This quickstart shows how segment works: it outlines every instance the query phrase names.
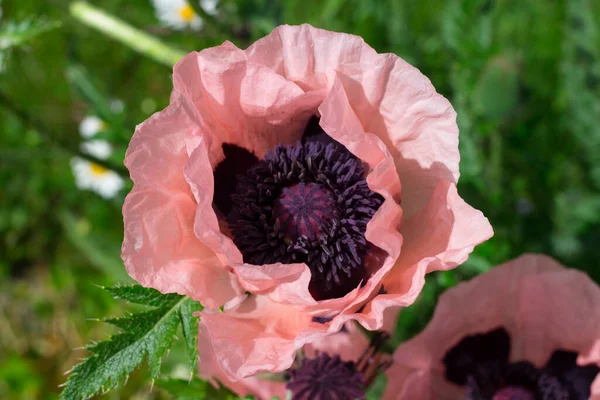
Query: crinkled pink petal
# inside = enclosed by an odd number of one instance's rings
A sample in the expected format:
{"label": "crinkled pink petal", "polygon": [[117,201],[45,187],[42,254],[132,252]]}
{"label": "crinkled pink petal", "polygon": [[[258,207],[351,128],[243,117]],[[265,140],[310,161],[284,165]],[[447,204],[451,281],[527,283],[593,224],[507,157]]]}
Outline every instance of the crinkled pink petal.
{"label": "crinkled pink petal", "polygon": [[322,30],[305,24],[300,26],[281,26],[277,28],[270,34],[256,42],[246,50],[249,61],[266,66],[286,79],[295,83],[307,91],[330,87],[335,72],[342,64],[362,64],[367,65],[380,56],[358,36]]}
{"label": "crinkled pink petal", "polygon": [[543,278],[535,276],[526,276],[522,278],[519,290],[520,300],[520,342],[522,347],[518,353],[512,356],[529,360],[539,365],[545,363],[552,352],[557,349],[576,351],[580,354],[579,363],[600,363],[600,288],[587,275],[580,271],[564,269],[556,272],[543,274]]}
{"label": "crinkled pink petal", "polygon": [[311,324],[311,317],[306,313],[294,307],[274,303],[264,296],[251,296],[237,307],[226,312],[202,311],[201,320],[204,325],[213,345],[220,368],[233,379],[242,379],[260,372],[271,371],[281,371],[290,367],[293,361],[296,350],[301,347],[303,343],[294,340],[298,331]]}
{"label": "crinkled pink petal", "polygon": [[186,108],[192,116],[197,128],[186,136],[189,154],[198,146],[199,139],[203,138],[213,169],[223,158],[222,143],[235,144],[251,151],[258,157],[262,157],[269,150],[279,143],[290,144],[295,143],[300,138],[307,123],[324,97],[324,92],[305,92],[293,82],[287,80],[265,66],[248,61],[245,53],[229,42],[222,45],[189,54],[175,65],[173,77],[174,88],[182,97]]}
{"label": "crinkled pink petal", "polygon": [[275,396],[284,399],[286,391],[285,383],[280,381],[264,379],[260,377],[254,376],[238,380],[232,380],[221,368],[217,360],[216,354],[211,341],[207,327],[202,320],[199,324],[198,343],[198,351],[199,355],[198,364],[199,374],[201,378],[209,381],[218,388],[219,382],[237,394],[242,397],[250,395],[256,396],[260,400],[270,400]]}
{"label": "crinkled pink petal", "polygon": [[234,276],[224,268],[213,252],[195,237],[192,229],[196,204],[182,173],[187,157],[183,138],[192,124],[180,103],[176,101],[162,112],[156,114],[137,128],[128,149],[125,161],[135,186],[126,199],[123,209],[125,231],[122,249],[122,257],[129,274],[142,285],[153,287],[163,292],[175,292],[187,295],[202,302],[206,307],[217,307],[242,292]]}
{"label": "crinkled pink petal", "polygon": [[189,159],[184,168],[184,175],[196,200],[197,204],[193,225],[194,231],[198,239],[206,246],[215,252],[224,265],[232,265],[243,262],[241,253],[230,238],[221,232],[218,219],[212,206],[214,191],[214,180],[213,171],[210,165],[209,159],[203,137],[198,141],[198,145],[192,152]]}
{"label": "crinkled pink petal", "polygon": [[[387,372],[389,381],[394,381],[394,386],[387,388],[385,399],[411,399],[416,397],[402,397],[397,394],[406,391],[415,394],[411,389],[401,389],[426,372],[443,379],[431,380],[445,386],[452,385],[444,381],[444,368],[442,360],[446,352],[466,336],[490,331],[499,327],[505,328],[511,336],[511,357],[512,361],[527,360],[542,366],[556,349],[564,349],[581,353],[580,363],[600,363],[598,348],[600,337],[600,289],[583,273],[566,269],[550,258],[542,255],[524,255],[449,290],[440,297],[432,319],[422,333],[399,347],[394,354],[394,367]],[[441,390],[439,386],[432,383],[428,386],[420,385],[426,391],[420,393],[418,398],[429,398],[435,390]],[[597,388],[593,387],[593,394],[597,395]]]}
{"label": "crinkled pink petal", "polygon": [[[249,291],[256,294],[267,293],[282,289],[282,285],[288,284],[293,286],[292,293],[287,292],[282,297],[282,303],[286,301],[287,294],[293,295],[299,293],[299,302],[315,302],[308,290],[308,283],[311,277],[310,271],[304,263],[290,264],[275,263],[277,264],[258,265],[246,264],[236,265],[235,270],[245,290]],[[305,289],[303,291],[298,289]]]}
{"label": "crinkled pink petal", "polygon": [[347,361],[358,361],[361,355],[366,351],[369,346],[369,340],[356,324],[350,323],[345,326],[345,331],[342,331],[321,337],[321,338],[305,345],[303,349],[306,356],[310,358],[315,358],[318,353],[326,353],[330,355],[339,355],[342,360]]}
{"label": "crinkled pink petal", "polygon": [[410,217],[425,206],[440,181],[450,181],[456,183],[459,175],[458,128],[456,122],[456,114],[447,99],[437,93],[431,83],[420,71],[393,54],[383,54],[369,66],[347,65],[340,66],[337,76],[348,94],[348,99],[365,130],[378,136],[389,150],[395,162],[402,186],[402,207],[406,218]]}

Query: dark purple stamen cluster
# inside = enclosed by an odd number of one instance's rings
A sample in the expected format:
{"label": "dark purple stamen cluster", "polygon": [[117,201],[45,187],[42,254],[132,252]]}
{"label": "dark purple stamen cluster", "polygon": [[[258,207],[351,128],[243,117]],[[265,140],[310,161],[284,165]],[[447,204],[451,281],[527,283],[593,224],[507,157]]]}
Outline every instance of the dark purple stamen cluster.
{"label": "dark purple stamen cluster", "polygon": [[286,387],[291,393],[291,400],[347,400],[364,399],[366,389],[372,382],[379,372],[389,367],[389,362],[382,362],[380,349],[390,336],[382,332],[376,332],[370,342],[369,346],[355,362],[341,360],[338,355],[331,356],[326,353],[320,353],[316,358],[310,359],[306,358],[296,367],[289,370]]}
{"label": "dark purple stamen cluster", "polygon": [[251,264],[286,263],[305,262],[311,270],[312,276],[310,291],[314,298],[319,300],[344,296],[367,278],[362,260],[368,249],[368,244],[364,236],[367,224],[382,203],[382,197],[368,189],[362,162],[337,143],[326,144],[318,141],[310,141],[290,146],[279,145],[238,179],[235,193],[231,196],[232,205],[228,220],[234,241],[244,256],[244,261]]}
{"label": "dark purple stamen cluster", "polygon": [[289,375],[290,381],[286,384],[287,389],[291,391],[293,400],[317,400],[344,399],[352,400],[365,398],[365,391],[364,387],[363,376],[357,369],[355,363],[351,361],[347,362],[342,361],[338,355],[332,357],[325,353],[321,353],[319,356],[313,359],[305,358],[302,362],[299,368],[290,370]]}
{"label": "dark purple stamen cluster", "polygon": [[445,354],[443,361],[446,366],[446,379],[460,385],[467,385],[467,400],[588,400],[590,393],[591,383],[600,370],[596,365],[580,366],[576,363],[577,353],[558,350],[554,352],[551,358],[544,367],[539,368],[527,361],[509,362],[510,346],[510,337],[505,329],[500,328],[488,333],[467,336]]}
{"label": "dark purple stamen cluster", "polygon": [[568,386],[546,369],[542,368],[537,368],[532,364],[526,361],[511,363],[504,361],[492,361],[479,365],[467,378],[467,394],[466,399],[471,400],[549,400],[572,400]]}
{"label": "dark purple stamen cluster", "polygon": [[331,226],[333,222],[338,218],[338,214],[335,200],[332,192],[320,185],[315,183],[307,183],[301,182],[292,186],[283,188],[281,194],[275,202],[273,209],[273,217],[280,222],[282,232],[290,241],[295,240],[303,236],[312,241],[319,239],[322,235],[321,229]]}

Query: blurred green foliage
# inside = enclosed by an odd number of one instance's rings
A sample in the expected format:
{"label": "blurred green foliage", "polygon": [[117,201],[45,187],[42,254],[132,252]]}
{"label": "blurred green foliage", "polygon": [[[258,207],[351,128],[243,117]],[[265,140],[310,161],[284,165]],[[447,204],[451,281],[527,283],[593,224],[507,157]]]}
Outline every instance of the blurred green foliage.
{"label": "blurred green foliage", "polygon": [[[176,32],[159,25],[149,0],[101,0],[93,4],[176,47],[190,52],[229,40],[244,47],[280,24],[309,23],[322,28],[358,34],[380,52],[394,52],[419,68],[456,107],[460,129],[461,171],[460,193],[470,204],[482,210],[494,225],[495,237],[478,247],[466,265],[456,270],[432,275],[416,304],[405,311],[390,348],[418,332],[430,317],[438,295],[447,288],[527,251],[547,253],[569,266],[587,271],[598,282],[600,275],[600,3],[592,0],[523,1],[511,0],[373,0],[221,0],[219,15],[199,32]],[[71,18],[68,1],[4,0],[0,35],[24,24],[33,24],[44,33],[20,37],[18,45],[0,52],[2,71],[0,75],[0,398],[57,398],[64,375],[86,352],[72,350],[115,331],[88,319],[120,314],[123,308],[96,286],[128,281],[119,257],[122,228],[120,207],[125,193],[110,202],[75,187],[69,163],[80,142],[77,126],[85,115],[100,115],[109,126],[101,135],[112,142],[116,150],[106,164],[122,169],[123,156],[134,126],[168,103],[171,86],[169,69]],[[150,386],[147,370],[134,372],[127,385],[107,394],[106,398],[167,398],[166,392]],[[187,357],[182,343],[165,360],[164,371],[176,371]],[[116,114],[109,108],[112,99],[122,99],[125,111]],[[179,381],[168,381],[169,372],[165,373],[166,385],[181,386]]]}

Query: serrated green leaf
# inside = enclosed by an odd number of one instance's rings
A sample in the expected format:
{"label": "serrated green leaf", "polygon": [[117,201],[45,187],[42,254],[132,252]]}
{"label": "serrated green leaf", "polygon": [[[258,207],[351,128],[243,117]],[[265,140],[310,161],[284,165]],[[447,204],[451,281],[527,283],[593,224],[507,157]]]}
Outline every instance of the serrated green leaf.
{"label": "serrated green leaf", "polygon": [[0,30],[0,50],[4,50],[24,44],[33,38],[54,29],[58,28],[60,25],[60,21],[49,21],[42,19],[28,19],[20,22],[14,22],[10,21],[4,24]]}
{"label": "serrated green leaf", "polygon": [[202,306],[197,302],[187,302],[180,307],[179,314],[180,320],[188,357],[192,372],[194,374],[197,364],[198,353],[197,349],[198,329],[198,317],[194,316],[194,313],[202,310]]}
{"label": "serrated green leaf", "polygon": [[117,298],[129,301],[129,302],[144,305],[156,307],[168,307],[180,300],[182,296],[177,294],[164,294],[152,288],[148,288],[137,285],[125,285],[123,286],[116,286],[105,288],[103,288]]}
{"label": "serrated green leaf", "polygon": [[176,294],[163,295],[153,289],[136,286],[122,286],[105,289],[117,297],[137,303],[155,305],[155,309],[134,314],[127,317],[109,319],[105,321],[120,328],[125,332],[114,335],[110,339],[87,347],[94,354],[73,369],[60,398],[67,399],[77,399],[88,398],[101,391],[107,390],[117,385],[120,380],[131,373],[147,357],[151,377],[156,378],[160,373],[161,359],[166,350],[170,348],[179,323],[185,320],[186,342],[194,343],[197,339],[188,320],[193,319],[192,314],[183,318],[182,314],[192,313],[202,307],[192,299]]}

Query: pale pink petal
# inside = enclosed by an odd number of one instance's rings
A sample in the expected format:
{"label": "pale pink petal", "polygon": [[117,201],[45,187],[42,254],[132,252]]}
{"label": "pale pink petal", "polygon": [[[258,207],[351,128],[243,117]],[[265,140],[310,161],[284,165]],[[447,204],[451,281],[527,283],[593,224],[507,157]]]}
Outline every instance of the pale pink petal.
{"label": "pale pink petal", "polygon": [[345,330],[339,332],[324,336],[313,342],[305,345],[303,349],[307,357],[311,358],[315,358],[318,353],[326,353],[330,355],[339,355],[342,360],[347,361],[358,361],[361,355],[366,351],[369,346],[369,339],[355,323],[350,323],[345,326]]}
{"label": "pale pink petal", "polygon": [[258,376],[254,376],[235,381],[231,379],[221,368],[217,360],[215,350],[212,344],[208,330],[203,321],[199,322],[198,345],[199,358],[198,362],[199,376],[203,379],[210,381],[216,388],[221,383],[241,397],[251,395],[255,396],[260,400],[270,400],[275,396],[284,399],[286,391],[284,382],[264,379]]}
{"label": "pale pink petal", "polygon": [[423,208],[441,180],[456,183],[459,175],[458,128],[456,122],[456,114],[449,102],[442,96],[437,93],[431,83],[420,71],[393,54],[384,54],[367,66],[363,65],[343,65],[338,68],[338,77],[348,95],[349,102],[365,130],[378,136],[389,150],[395,162],[402,186],[402,206],[405,217],[410,217]]}
{"label": "pale pink petal", "polygon": [[277,304],[262,296],[251,296],[236,308],[224,313],[220,312],[205,311],[201,312],[201,319],[213,345],[220,368],[232,379],[242,379],[260,372],[271,371],[282,371],[290,367],[293,361],[296,350],[304,344],[302,340],[295,340],[298,332],[306,329],[309,325],[313,324],[309,315],[293,307]]}
{"label": "pale pink petal", "polygon": [[191,192],[181,172],[187,159],[183,138],[190,127],[190,121],[179,102],[175,103],[138,126],[129,146],[125,161],[135,186],[126,199],[123,209],[125,230],[122,255],[128,273],[142,285],[153,287],[163,292],[175,292],[187,295],[202,302],[206,307],[217,307],[239,294],[241,290],[233,275],[225,269],[213,252],[206,247],[194,236],[192,229],[196,205]]}
{"label": "pale pink petal", "polygon": [[600,345],[600,288],[583,272],[565,269],[556,272],[546,273],[542,276],[525,276],[520,283],[520,340],[522,348],[519,355],[539,365],[545,363],[552,352],[557,349],[561,349],[578,352],[580,356],[579,362],[594,363],[600,364],[600,354],[598,350]]}
{"label": "pale pink petal", "polygon": [[245,53],[228,42],[220,46],[189,54],[175,65],[173,78],[175,91],[182,96],[186,108],[193,118],[196,129],[186,135],[189,154],[198,144],[199,139],[203,138],[213,169],[223,158],[222,143],[234,144],[249,150],[260,157],[279,143],[290,144],[295,143],[301,136],[308,121],[323,98],[324,93],[314,92],[306,93],[294,83],[287,80],[264,66],[247,62]]}
{"label": "pale pink petal", "polygon": [[200,138],[198,145],[192,152],[184,168],[183,172],[197,203],[196,211],[193,226],[195,234],[202,243],[216,253],[222,263],[229,266],[243,262],[241,253],[230,238],[221,232],[218,219],[212,205],[214,192],[214,178],[206,148],[204,138]]}
{"label": "pale pink petal", "polygon": [[245,51],[249,60],[253,63],[264,65],[288,80],[294,82],[307,91],[330,87],[337,68],[343,64],[352,64],[359,63],[368,64],[379,56],[372,48],[365,44],[364,40],[358,36],[322,30],[305,24],[300,26],[281,26],[277,28],[269,35],[257,41]]}
{"label": "pale pink petal", "polygon": [[[314,303],[314,300],[308,291],[308,283],[311,277],[310,271],[306,265],[302,263],[294,264],[285,264],[278,263],[274,264],[261,265],[243,264],[235,266],[235,270],[243,286],[246,290],[257,294],[270,292],[276,290],[282,290],[281,285],[290,284],[293,286],[292,290],[297,293],[302,293],[299,298],[300,302],[307,302]],[[296,293],[291,293],[287,292],[286,294],[294,295]],[[281,300],[285,302],[285,294]]]}

